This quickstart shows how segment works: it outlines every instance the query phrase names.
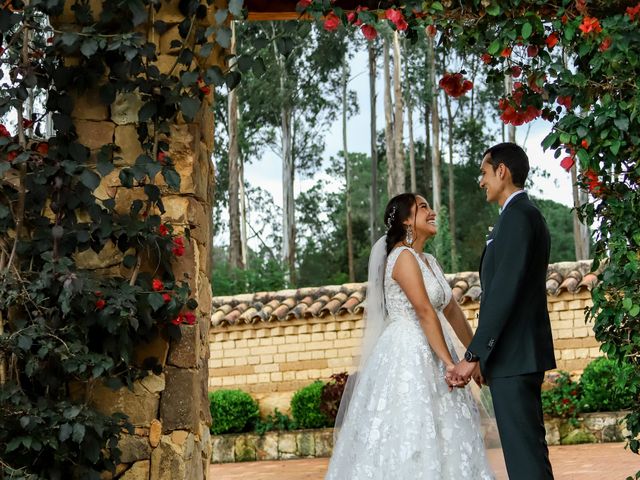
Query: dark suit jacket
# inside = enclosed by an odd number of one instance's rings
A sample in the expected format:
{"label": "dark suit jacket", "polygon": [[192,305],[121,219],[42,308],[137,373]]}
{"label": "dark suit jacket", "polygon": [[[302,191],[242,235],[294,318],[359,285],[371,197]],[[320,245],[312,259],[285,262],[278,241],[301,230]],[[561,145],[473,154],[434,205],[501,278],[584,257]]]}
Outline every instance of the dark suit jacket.
{"label": "dark suit jacket", "polygon": [[479,356],[481,369],[486,378],[505,377],[549,370],[556,367],[550,322],[547,308],[546,277],[550,252],[550,236],[544,218],[525,193],[520,193],[512,199],[501,214],[489,237],[490,241],[486,246],[481,259],[480,276],[482,291],[478,327],[469,348],[471,352]]}

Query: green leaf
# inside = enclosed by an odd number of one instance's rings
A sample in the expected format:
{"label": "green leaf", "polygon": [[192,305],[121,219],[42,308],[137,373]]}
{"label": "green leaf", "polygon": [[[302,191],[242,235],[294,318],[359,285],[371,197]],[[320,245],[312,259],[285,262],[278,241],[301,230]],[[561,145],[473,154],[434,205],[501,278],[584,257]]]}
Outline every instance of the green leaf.
{"label": "green leaf", "polygon": [[498,51],[500,51],[502,47],[502,43],[500,39],[495,39],[489,46],[487,50],[487,51],[490,55],[494,55],[498,53]]}
{"label": "green leaf", "polygon": [[58,438],[61,442],[65,442],[71,435],[73,430],[70,424],[69,423],[65,423],[60,426],[60,427],[58,435]]}
{"label": "green leaf", "polygon": [[226,49],[230,48],[231,40],[231,36],[232,34],[230,29],[226,27],[221,27],[216,30],[216,34],[215,38],[217,43],[222,47]]}
{"label": "green leaf", "polygon": [[237,63],[239,69],[242,73],[246,73],[248,71],[253,67],[254,59],[251,57],[247,55],[243,55],[238,58]]}
{"label": "green leaf", "polygon": [[576,132],[579,137],[584,138],[588,136],[589,132],[589,130],[585,127],[581,125],[576,128]]}
{"label": "green leaf", "polygon": [[114,166],[111,162],[105,159],[101,158],[97,160],[96,169],[100,175],[100,176],[104,177],[106,176],[113,171],[115,167]]}
{"label": "green leaf", "polygon": [[243,4],[243,0],[230,0],[228,5],[230,13],[235,17],[239,19],[243,18],[242,9]]}
{"label": "green leaf", "polygon": [[136,257],[133,255],[127,255],[123,258],[123,262],[124,267],[130,269],[134,267],[136,265],[137,261]]}
{"label": "green leaf", "polygon": [[633,303],[632,299],[627,297],[628,298],[624,298],[622,304],[623,304],[623,308],[628,311],[632,308],[633,304]]}
{"label": "green leaf", "polygon": [[147,11],[144,4],[141,0],[129,0],[126,2],[129,8],[134,17],[132,18],[134,26],[140,25],[146,21],[148,16]]}
{"label": "green leaf", "polygon": [[214,66],[207,69],[204,76],[205,83],[220,86],[224,85],[225,81],[224,75],[219,66]]}
{"label": "green leaf", "polygon": [[533,31],[533,27],[532,27],[531,23],[527,22],[523,24],[522,29],[522,35],[523,39],[528,39],[531,35]]}
{"label": "green leaf", "polygon": [[258,77],[261,77],[266,71],[266,67],[264,62],[262,58],[258,57],[254,59],[254,61],[252,69],[253,73]]}
{"label": "green leaf", "polygon": [[141,108],[138,114],[138,118],[140,123],[146,122],[151,119],[153,115],[157,114],[157,107],[154,101],[149,101]]}
{"label": "green leaf", "polygon": [[197,71],[186,71],[182,73],[181,78],[181,82],[183,86],[188,87],[195,84],[198,80],[199,74]]}
{"label": "green leaf", "polygon": [[84,439],[85,433],[85,427],[84,425],[79,423],[75,423],[73,426],[72,440],[76,442],[76,443],[80,443]]}
{"label": "green leaf", "polygon": [[555,133],[551,133],[545,137],[541,144],[544,150],[545,150],[551,147],[557,141],[559,134],[554,132]]}
{"label": "green leaf", "polygon": [[640,313],[640,305],[636,304],[635,303],[629,312],[629,315],[632,317],[637,317]]}
{"label": "green leaf", "polygon": [[431,9],[435,11],[444,11],[444,7],[443,6],[440,2],[436,1],[431,3]]}
{"label": "green leaf", "polygon": [[496,16],[500,15],[502,11],[499,5],[494,3],[493,3],[488,7],[487,6],[486,11],[489,15]]}
{"label": "green leaf", "polygon": [[182,97],[180,104],[180,109],[183,115],[188,121],[192,121],[195,117],[200,107],[200,100],[196,98],[188,97]]}
{"label": "green leaf", "polygon": [[24,351],[28,351],[30,350],[33,343],[32,338],[27,335],[20,335],[18,338],[18,347]]}
{"label": "green leaf", "polygon": [[82,173],[79,178],[82,184],[88,188],[93,191],[99,186],[100,182],[100,176],[94,172],[88,169],[84,169]]}
{"label": "green leaf", "polygon": [[68,420],[72,420],[72,419],[76,418],[81,411],[80,407],[76,405],[72,405],[63,412],[63,417]]}
{"label": "green leaf", "polygon": [[177,191],[180,187],[181,180],[179,174],[175,170],[171,168],[165,167],[162,172],[162,174],[168,186]]}
{"label": "green leaf", "polygon": [[226,9],[218,9],[215,14],[215,20],[216,24],[220,25],[224,23],[227,18],[228,14],[228,10]]}
{"label": "green leaf", "polygon": [[229,90],[232,90],[240,83],[241,79],[241,74],[236,71],[232,71],[227,74],[225,78],[225,82]]}
{"label": "green leaf", "polygon": [[148,295],[148,302],[154,312],[158,310],[163,306],[165,302],[163,297],[160,293],[156,292],[154,292]]}
{"label": "green leaf", "polygon": [[92,57],[96,52],[98,49],[98,43],[95,39],[91,38],[89,38],[83,42],[81,47],[80,49],[83,55],[88,58]]}
{"label": "green leaf", "polygon": [[609,147],[611,152],[615,155],[617,155],[620,149],[621,145],[621,141],[619,140],[614,140]]}
{"label": "green leaf", "polygon": [[627,131],[629,127],[629,118],[625,115],[621,115],[614,120],[614,123],[617,128],[623,131]]}
{"label": "green leaf", "polygon": [[22,437],[13,437],[8,443],[5,450],[5,454],[13,451],[18,448],[22,441]]}

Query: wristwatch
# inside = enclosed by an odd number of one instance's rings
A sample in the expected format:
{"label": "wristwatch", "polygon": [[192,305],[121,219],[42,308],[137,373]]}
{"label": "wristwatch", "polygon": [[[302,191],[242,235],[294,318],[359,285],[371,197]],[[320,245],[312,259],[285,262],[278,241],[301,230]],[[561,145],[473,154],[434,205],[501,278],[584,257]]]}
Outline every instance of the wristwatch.
{"label": "wristwatch", "polygon": [[471,352],[472,351],[467,350],[464,355],[464,359],[468,362],[477,362],[479,361],[479,357]]}

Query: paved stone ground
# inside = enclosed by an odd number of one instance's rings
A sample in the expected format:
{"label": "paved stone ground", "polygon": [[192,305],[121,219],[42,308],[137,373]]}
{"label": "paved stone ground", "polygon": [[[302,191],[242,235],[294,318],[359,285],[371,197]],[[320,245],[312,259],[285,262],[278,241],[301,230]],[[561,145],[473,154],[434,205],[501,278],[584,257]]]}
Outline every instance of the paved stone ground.
{"label": "paved stone ground", "polygon": [[[607,444],[590,444],[571,446],[556,446],[550,447],[550,454],[556,480],[623,480],[640,469],[640,457],[625,449],[623,443],[611,443]],[[327,467],[328,458],[254,462],[212,465],[210,471],[210,479],[215,480],[322,480]],[[507,480],[504,466],[500,467],[499,465],[495,468],[498,480]]]}

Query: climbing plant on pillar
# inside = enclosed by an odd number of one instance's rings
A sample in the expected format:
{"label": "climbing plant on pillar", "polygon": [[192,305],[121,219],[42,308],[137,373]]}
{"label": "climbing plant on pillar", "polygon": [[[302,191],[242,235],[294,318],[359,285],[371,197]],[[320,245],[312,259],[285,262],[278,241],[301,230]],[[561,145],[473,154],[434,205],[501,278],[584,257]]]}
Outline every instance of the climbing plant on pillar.
{"label": "climbing plant on pillar", "polygon": [[[579,0],[561,0],[557,2],[510,0],[474,0],[462,3],[431,1],[392,1],[383,3],[363,2],[348,12],[340,7],[340,2],[301,0],[297,3],[299,12],[309,13],[323,23],[325,29],[359,28],[367,39],[375,38],[380,22],[386,22],[415,42],[418,30],[425,29],[441,44],[452,43],[470,55],[478,55],[489,68],[488,79],[502,82],[506,74],[513,77],[513,91],[497,100],[503,122],[519,126],[540,117],[550,122],[549,133],[541,145],[554,151],[562,166],[568,170],[576,163],[580,168],[579,185],[590,193],[589,201],[579,207],[579,213],[586,224],[594,226],[595,252],[593,268],[599,271],[599,282],[592,292],[593,307],[587,310],[586,320],[591,321],[602,351],[610,357],[634,366],[636,374],[631,390],[640,392],[640,209],[640,88],[640,3],[627,1],[611,2]],[[640,401],[627,417],[629,447],[637,454],[640,450]],[[465,94],[464,72],[446,72],[440,83],[446,94],[456,96]]]}
{"label": "climbing plant on pillar", "polygon": [[[120,459],[116,445],[120,433],[133,428],[126,415],[96,411],[91,392],[97,384],[118,388],[162,370],[162,358],[136,358],[136,346],[162,335],[177,341],[184,330],[196,322],[197,301],[192,297],[191,278],[175,278],[176,267],[190,247],[194,224],[167,221],[166,198],[181,189],[182,176],[172,157],[175,127],[202,115],[212,97],[212,85],[236,86],[241,75],[211,64],[210,58],[218,58],[230,39],[229,18],[241,15],[241,2],[231,1],[228,8],[213,9],[211,1],[185,1],[133,0],[125,2],[68,0],[8,0],[0,11],[0,117],[6,120],[0,127],[0,408],[0,452],[2,473],[15,478],[98,478],[102,470],[114,470]],[[133,116],[130,136],[118,137],[115,116]],[[165,11],[173,23],[155,18]]]}

